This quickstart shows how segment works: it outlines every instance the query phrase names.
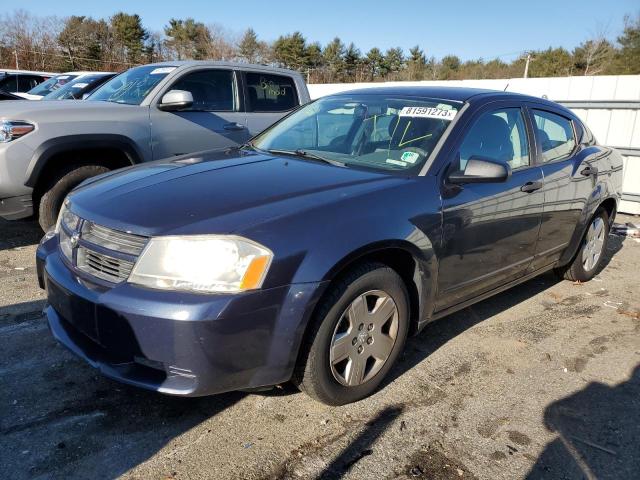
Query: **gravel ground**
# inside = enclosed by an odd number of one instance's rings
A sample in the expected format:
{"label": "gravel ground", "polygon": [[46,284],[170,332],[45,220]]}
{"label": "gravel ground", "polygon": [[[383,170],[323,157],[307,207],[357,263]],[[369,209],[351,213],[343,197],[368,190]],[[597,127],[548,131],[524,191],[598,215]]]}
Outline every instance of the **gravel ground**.
{"label": "gravel ground", "polygon": [[[318,404],[288,386],[259,394],[233,393],[198,399],[173,398],[127,387],[104,378],[53,341],[41,313],[46,298],[35,282],[34,250],[41,233],[33,222],[0,222],[0,478],[116,478],[139,479],[400,478],[448,479],[471,478],[503,479],[522,478],[640,478],[640,240],[611,235],[606,268],[592,281],[580,286],[545,275],[435,323],[409,341],[406,352],[385,388],[368,400],[336,409]],[[619,216],[618,221],[638,220]]]}

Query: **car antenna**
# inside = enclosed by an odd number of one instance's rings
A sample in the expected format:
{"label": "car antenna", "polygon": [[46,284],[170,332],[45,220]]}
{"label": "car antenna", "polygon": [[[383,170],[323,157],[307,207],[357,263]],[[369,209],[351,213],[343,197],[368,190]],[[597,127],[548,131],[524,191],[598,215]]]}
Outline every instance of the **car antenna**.
{"label": "car antenna", "polygon": [[509,84],[508,82],[503,91],[505,91],[506,92],[509,85]]}

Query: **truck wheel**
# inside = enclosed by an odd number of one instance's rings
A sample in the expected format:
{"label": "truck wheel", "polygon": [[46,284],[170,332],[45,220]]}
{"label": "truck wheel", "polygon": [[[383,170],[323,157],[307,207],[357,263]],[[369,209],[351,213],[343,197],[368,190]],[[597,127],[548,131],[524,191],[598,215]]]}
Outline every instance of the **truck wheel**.
{"label": "truck wheel", "polygon": [[609,228],[609,218],[607,213],[604,209],[599,208],[594,215],[585,234],[580,247],[572,263],[559,272],[568,280],[585,282],[591,280],[596,274],[601,266],[608,242]]}
{"label": "truck wheel", "polygon": [[300,361],[293,379],[300,389],[315,399],[329,405],[342,405],[365,398],[374,392],[391,369],[404,346],[409,326],[409,311],[407,290],[402,279],[395,271],[383,264],[367,263],[353,270],[342,280],[334,286],[318,306],[312,329],[305,341]]}
{"label": "truck wheel", "polygon": [[96,165],[85,165],[83,166],[71,166],[61,171],[53,178],[41,197],[39,204],[39,223],[42,229],[46,232],[55,225],[59,211],[65,198],[69,192],[84,180],[109,171],[107,167]]}

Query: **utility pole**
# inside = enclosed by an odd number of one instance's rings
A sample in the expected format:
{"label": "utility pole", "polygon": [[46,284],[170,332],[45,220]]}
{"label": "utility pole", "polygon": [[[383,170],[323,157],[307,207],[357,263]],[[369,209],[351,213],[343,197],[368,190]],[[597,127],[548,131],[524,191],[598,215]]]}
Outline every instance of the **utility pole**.
{"label": "utility pole", "polygon": [[524,73],[523,78],[528,78],[529,65],[530,65],[531,58],[531,54],[529,52],[527,55]]}

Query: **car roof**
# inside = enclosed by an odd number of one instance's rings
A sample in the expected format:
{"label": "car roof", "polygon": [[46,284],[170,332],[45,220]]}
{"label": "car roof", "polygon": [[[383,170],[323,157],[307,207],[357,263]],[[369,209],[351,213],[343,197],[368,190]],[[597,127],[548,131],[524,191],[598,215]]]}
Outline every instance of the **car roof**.
{"label": "car roof", "polygon": [[160,67],[165,66],[185,67],[196,66],[202,66],[223,67],[247,69],[257,69],[267,71],[279,72],[291,75],[302,75],[298,72],[293,70],[270,66],[263,64],[254,64],[242,62],[212,61],[188,60],[184,60],[182,61],[167,61],[143,65],[146,66],[156,66]]}
{"label": "car roof", "polygon": [[47,72],[39,71],[22,70],[10,69],[0,69],[0,74],[4,74],[8,75],[13,74],[34,75],[47,76],[54,76],[58,74],[56,73]]}
{"label": "car roof", "polygon": [[552,103],[544,99],[513,92],[508,92],[496,90],[462,87],[428,86],[383,86],[379,87],[360,88],[336,93],[330,96],[357,94],[390,95],[397,95],[421,97],[455,101],[462,102],[466,102],[475,97],[480,97],[484,99],[493,97],[502,99],[515,98],[526,101],[545,102]]}

